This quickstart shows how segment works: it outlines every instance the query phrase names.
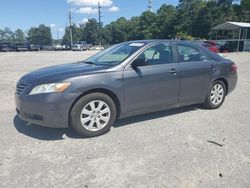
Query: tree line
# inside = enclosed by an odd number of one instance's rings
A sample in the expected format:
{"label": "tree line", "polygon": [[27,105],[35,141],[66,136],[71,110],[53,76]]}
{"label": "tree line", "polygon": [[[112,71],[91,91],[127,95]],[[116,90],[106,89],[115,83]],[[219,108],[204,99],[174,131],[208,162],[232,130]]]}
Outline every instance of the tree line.
{"label": "tree line", "polygon": [[[145,11],[141,15],[132,17],[130,20],[122,17],[104,26],[99,24],[96,19],[89,19],[86,23],[78,25],[74,24],[71,27],[73,38],[73,42],[80,41],[86,41],[92,44],[114,44],[129,40],[150,39],[170,39],[174,38],[193,39],[208,39],[214,35],[211,29],[215,26],[226,21],[250,22],[250,0],[243,0],[239,1],[229,0],[179,0],[179,4],[176,6],[163,4],[156,12]],[[18,29],[14,32],[7,28],[0,30],[0,42],[8,41],[9,42],[27,42],[44,45],[49,45],[53,42],[50,27],[41,24],[39,27],[31,27],[25,34],[22,30]],[[70,44],[70,27],[68,26],[62,39],[62,44]]]}
{"label": "tree line", "polygon": [[50,27],[44,25],[40,25],[37,27],[31,27],[26,33],[20,29],[18,29],[15,31],[14,32],[9,28],[8,27],[3,29],[2,31],[0,28],[0,42],[20,43],[30,43],[42,45],[48,45],[52,44],[52,36]]}
{"label": "tree line", "polygon": [[[207,1],[203,0],[179,0],[178,6],[175,6],[163,4],[156,12],[152,12],[148,11],[144,12],[139,16],[135,16],[129,19],[122,17],[101,28],[100,27],[101,39],[99,39],[99,23],[94,19],[89,19],[87,23],[78,26],[73,24],[72,28],[73,36],[73,41],[85,40],[90,43],[95,44],[101,43],[104,44],[114,44],[129,40],[146,39],[170,39],[174,38],[193,39],[208,39],[213,36],[213,32],[211,32],[213,27],[226,21],[250,22],[250,0],[241,0],[241,2],[230,0],[211,0]],[[69,27],[67,27],[63,39],[63,43],[70,43]]]}

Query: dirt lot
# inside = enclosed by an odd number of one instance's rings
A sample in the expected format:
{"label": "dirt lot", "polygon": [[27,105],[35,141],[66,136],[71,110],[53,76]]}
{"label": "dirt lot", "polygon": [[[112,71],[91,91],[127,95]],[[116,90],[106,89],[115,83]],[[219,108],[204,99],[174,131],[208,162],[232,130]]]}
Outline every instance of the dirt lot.
{"label": "dirt lot", "polygon": [[[27,125],[15,116],[14,94],[16,81],[24,74],[37,68],[81,60],[95,52],[29,52],[25,53],[0,53],[0,183],[0,187],[136,187],[244,187],[250,187],[250,53],[238,53],[226,55],[237,63],[239,70],[239,78],[237,89],[228,96],[224,104],[220,109],[211,111],[198,108],[194,106],[139,116],[118,121],[109,134],[91,139],[80,139],[73,131],[66,129],[53,129],[45,128],[34,125]],[[222,147],[212,143],[207,142],[212,141],[222,144]]]}

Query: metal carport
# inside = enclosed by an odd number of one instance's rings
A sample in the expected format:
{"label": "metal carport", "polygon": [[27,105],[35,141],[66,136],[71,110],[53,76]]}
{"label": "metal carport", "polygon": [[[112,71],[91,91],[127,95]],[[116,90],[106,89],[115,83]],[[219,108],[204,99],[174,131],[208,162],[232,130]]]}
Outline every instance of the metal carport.
{"label": "metal carport", "polygon": [[213,30],[222,31],[238,31],[238,39],[237,51],[239,51],[239,49],[240,41],[243,40],[244,42],[243,52],[244,51],[250,51],[250,40],[247,39],[248,35],[248,30],[250,27],[250,23],[238,22],[226,22],[224,23],[219,25],[213,28]]}

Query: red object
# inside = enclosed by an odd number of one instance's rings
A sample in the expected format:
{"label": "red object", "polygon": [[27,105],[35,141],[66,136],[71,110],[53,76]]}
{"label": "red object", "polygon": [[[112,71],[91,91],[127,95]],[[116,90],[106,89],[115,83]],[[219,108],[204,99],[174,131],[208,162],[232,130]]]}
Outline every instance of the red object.
{"label": "red object", "polygon": [[233,73],[237,72],[237,65],[234,63],[233,62],[231,69],[232,67],[232,71]]}
{"label": "red object", "polygon": [[213,46],[216,46],[216,42],[212,41],[207,41],[207,43]]}
{"label": "red object", "polygon": [[209,50],[214,52],[217,53],[219,52],[219,49],[215,46],[212,45],[208,43],[203,43],[203,46],[209,49]]}
{"label": "red object", "polygon": [[215,42],[213,41],[205,41],[203,44],[203,46],[207,48],[211,51],[215,52],[216,53],[220,52],[219,51],[218,47],[217,47]]}
{"label": "red object", "polygon": [[209,50],[214,52],[217,53],[219,52],[219,50],[216,46],[215,46],[208,47]]}

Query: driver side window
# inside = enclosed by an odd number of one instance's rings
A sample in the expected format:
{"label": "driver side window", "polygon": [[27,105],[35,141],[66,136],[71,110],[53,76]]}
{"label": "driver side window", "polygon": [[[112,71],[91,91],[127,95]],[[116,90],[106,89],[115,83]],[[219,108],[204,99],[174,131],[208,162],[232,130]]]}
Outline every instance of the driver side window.
{"label": "driver side window", "polygon": [[152,46],[148,48],[143,52],[136,58],[135,62],[139,62],[140,66],[155,65],[164,64],[173,63],[173,54],[172,47],[169,45],[162,43],[161,44],[157,44]]}

